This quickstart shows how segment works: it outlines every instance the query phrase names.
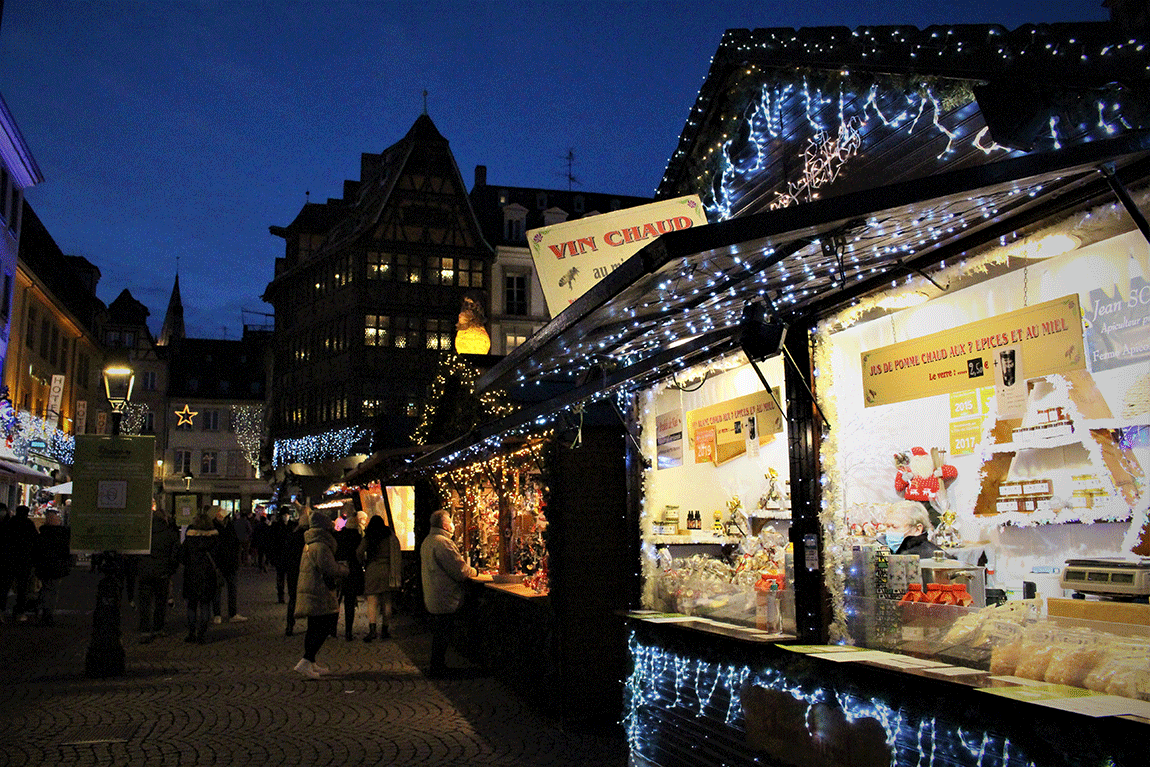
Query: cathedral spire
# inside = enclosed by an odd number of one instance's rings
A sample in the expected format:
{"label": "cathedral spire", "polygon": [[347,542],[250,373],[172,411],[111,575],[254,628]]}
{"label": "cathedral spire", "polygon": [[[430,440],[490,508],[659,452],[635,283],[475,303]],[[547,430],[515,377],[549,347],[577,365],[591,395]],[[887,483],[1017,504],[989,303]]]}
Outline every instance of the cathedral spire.
{"label": "cathedral spire", "polygon": [[172,292],[158,342],[159,346],[166,346],[185,337],[184,312],[179,287],[179,276],[177,271]]}

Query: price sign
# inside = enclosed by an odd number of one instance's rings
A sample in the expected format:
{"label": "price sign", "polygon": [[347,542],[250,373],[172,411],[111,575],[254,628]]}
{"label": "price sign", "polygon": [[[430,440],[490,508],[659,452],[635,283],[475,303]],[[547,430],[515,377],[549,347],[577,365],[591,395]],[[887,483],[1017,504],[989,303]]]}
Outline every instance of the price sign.
{"label": "price sign", "polygon": [[958,420],[950,422],[950,456],[956,456],[972,454],[980,439],[982,418],[971,418],[969,419]]}

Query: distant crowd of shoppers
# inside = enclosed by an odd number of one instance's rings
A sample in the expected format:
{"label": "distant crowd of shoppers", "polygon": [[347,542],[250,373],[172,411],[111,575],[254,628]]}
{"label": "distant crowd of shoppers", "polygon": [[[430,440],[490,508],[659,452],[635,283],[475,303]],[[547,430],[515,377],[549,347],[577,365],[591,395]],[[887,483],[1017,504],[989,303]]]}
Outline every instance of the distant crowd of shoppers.
{"label": "distant crowd of shoppers", "polygon": [[[342,612],[346,641],[353,641],[357,601],[364,599],[368,627],[363,642],[390,639],[394,596],[402,587],[402,554],[397,534],[384,517],[360,512],[340,520],[338,531],[330,514],[301,505],[280,508],[271,522],[262,515],[228,514],[220,506],[202,506],[182,531],[169,513],[153,504],[149,552],[116,557],[101,566],[119,579],[129,602],[139,615],[139,642],[146,644],[165,634],[169,607],[174,604],[173,577],[183,568],[179,595],[186,604],[186,642],[205,643],[211,623],[247,621],[238,611],[237,574],[239,566],[249,563],[263,572],[274,569],[278,603],[285,605],[285,636],[293,636],[297,619],[306,619],[303,655],[294,670],[309,678],[319,678],[329,670],[316,659],[327,638],[335,637]],[[27,506],[18,506],[13,514],[0,502],[0,622],[25,622],[34,616],[47,626],[54,623],[60,583],[73,566],[69,529],[54,509],[49,509],[38,528]],[[431,516],[431,528],[420,549],[421,584],[432,631],[429,676],[446,674],[446,654],[454,616],[466,597],[465,581],[477,574],[465,561],[453,540],[454,526],[449,512],[440,509]],[[10,591],[16,598],[11,614],[7,612]]]}

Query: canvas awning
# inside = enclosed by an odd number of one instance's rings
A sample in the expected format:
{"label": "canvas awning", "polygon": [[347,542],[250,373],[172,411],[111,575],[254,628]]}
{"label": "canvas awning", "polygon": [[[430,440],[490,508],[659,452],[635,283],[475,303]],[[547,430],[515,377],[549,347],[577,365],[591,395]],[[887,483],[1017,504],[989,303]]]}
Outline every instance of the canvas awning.
{"label": "canvas awning", "polygon": [[56,481],[53,477],[34,468],[10,460],[0,459],[0,477],[10,477],[21,483],[37,485],[45,485]]}

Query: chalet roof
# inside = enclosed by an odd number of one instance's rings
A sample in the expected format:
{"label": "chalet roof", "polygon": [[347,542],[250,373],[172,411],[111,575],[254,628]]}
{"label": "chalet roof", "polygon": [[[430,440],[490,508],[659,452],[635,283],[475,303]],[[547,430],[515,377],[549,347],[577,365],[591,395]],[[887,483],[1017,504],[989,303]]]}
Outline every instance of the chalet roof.
{"label": "chalet roof", "polygon": [[698,192],[715,220],[980,164],[1030,151],[1046,151],[1145,129],[1150,123],[1150,47],[1109,23],[1026,25],[1012,31],[997,25],[932,26],[922,30],[909,26],[734,30],[726,31],[658,189],[659,198]]}

